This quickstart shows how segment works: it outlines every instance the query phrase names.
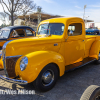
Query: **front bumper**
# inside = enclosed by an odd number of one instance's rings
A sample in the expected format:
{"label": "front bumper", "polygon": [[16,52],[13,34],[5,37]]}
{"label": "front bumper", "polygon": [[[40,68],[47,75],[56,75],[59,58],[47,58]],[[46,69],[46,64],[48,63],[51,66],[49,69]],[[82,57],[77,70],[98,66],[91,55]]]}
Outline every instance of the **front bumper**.
{"label": "front bumper", "polygon": [[20,84],[28,84],[28,82],[24,80],[10,79],[12,78],[5,77],[1,75],[0,74],[0,79],[4,80],[11,83]]}

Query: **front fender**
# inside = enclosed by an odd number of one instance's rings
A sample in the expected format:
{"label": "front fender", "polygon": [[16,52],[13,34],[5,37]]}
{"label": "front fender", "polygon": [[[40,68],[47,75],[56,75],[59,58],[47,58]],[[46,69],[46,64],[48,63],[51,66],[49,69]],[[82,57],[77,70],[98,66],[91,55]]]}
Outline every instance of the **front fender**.
{"label": "front fender", "polygon": [[98,61],[98,57],[100,49],[100,40],[96,40],[92,45],[90,49],[90,53],[89,56],[92,57],[96,58]]}
{"label": "front fender", "polygon": [[24,80],[28,81],[28,83],[29,83],[35,80],[38,76],[41,71],[47,64],[51,63],[55,63],[59,68],[60,75],[61,77],[64,73],[65,69],[65,62],[63,56],[58,53],[51,51],[38,51],[30,53],[26,55],[25,55],[28,59],[28,64],[25,70],[23,71],[20,70],[20,61],[22,58],[23,57],[19,58],[19,59],[16,64],[15,70],[16,74],[17,75],[18,75]]}

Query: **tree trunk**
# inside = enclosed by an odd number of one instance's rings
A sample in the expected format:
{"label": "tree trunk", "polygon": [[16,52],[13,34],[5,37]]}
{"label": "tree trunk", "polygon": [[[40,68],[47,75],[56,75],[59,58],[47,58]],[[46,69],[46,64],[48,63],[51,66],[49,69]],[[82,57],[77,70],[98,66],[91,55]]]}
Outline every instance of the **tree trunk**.
{"label": "tree trunk", "polygon": [[13,17],[13,12],[11,12],[11,26],[15,25],[14,24]]}
{"label": "tree trunk", "polygon": [[14,24],[13,13],[14,15],[13,8],[14,0],[12,0],[12,5],[11,16],[11,26],[15,25]]}

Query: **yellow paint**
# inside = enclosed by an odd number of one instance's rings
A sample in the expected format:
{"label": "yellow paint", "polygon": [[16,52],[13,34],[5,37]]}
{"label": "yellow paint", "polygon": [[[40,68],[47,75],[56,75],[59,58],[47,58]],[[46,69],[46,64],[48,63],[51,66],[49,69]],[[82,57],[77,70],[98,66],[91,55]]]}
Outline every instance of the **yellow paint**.
{"label": "yellow paint", "polygon": [[[80,18],[75,17],[72,17],[68,18],[59,18],[49,19],[42,22],[39,25],[47,23],[62,23],[65,25],[65,29],[64,30],[63,35],[59,36],[55,35],[52,35],[45,37],[42,35],[37,35],[37,37],[26,38],[24,39],[20,39],[12,41],[7,45],[6,50],[6,56],[10,56],[23,55],[17,60],[15,68],[16,75],[18,75],[22,78],[21,79],[28,81],[28,83],[29,83],[35,80],[41,71],[47,64],[52,63],[56,64],[57,65],[59,69],[60,75],[61,76],[64,74],[66,65],[73,64],[82,60],[87,57],[94,57],[97,59],[98,59],[99,45],[100,44],[99,42],[100,36],[86,36],[85,33],[85,28],[84,21]],[[68,25],[72,23],[81,23],[82,25],[82,33],[81,35],[73,36],[68,36],[67,33],[68,29]],[[25,57],[25,55],[28,59],[28,64],[25,70],[23,71],[20,70],[20,62],[23,57]],[[59,44],[56,46],[54,46],[54,44]],[[38,28],[37,29],[38,31]]]}
{"label": "yellow paint", "polygon": [[[64,74],[65,66],[64,62],[65,62],[63,57],[59,54],[57,52],[49,51],[35,51],[37,52],[33,52],[26,55],[24,56],[28,57],[28,62],[29,60],[28,64],[29,63],[27,67],[24,71],[20,71],[19,64],[22,57],[17,61],[16,65],[16,69],[15,69],[17,76],[18,74],[21,78],[22,77],[23,80],[28,80],[26,81],[31,82],[36,79],[36,78],[40,72],[46,65],[50,63],[54,63],[58,65],[59,67],[60,72],[60,76],[62,76]],[[34,74],[33,72],[34,70]]]}

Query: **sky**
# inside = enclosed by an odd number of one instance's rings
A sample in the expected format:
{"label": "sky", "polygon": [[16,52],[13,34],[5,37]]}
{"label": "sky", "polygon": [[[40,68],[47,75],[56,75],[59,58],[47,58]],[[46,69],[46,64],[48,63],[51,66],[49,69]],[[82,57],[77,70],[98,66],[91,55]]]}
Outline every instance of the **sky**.
{"label": "sky", "polygon": [[[42,11],[45,13],[56,15],[59,15],[69,17],[79,17],[83,18],[84,10],[84,5],[88,5],[87,6],[85,10],[85,18],[90,20],[94,20],[94,22],[100,22],[100,0],[34,0],[34,4],[35,2],[37,6],[41,6],[42,7]],[[0,7],[0,12],[4,11],[3,10],[1,4]],[[1,24],[1,20],[0,22]]]}
{"label": "sky", "polygon": [[90,20],[94,20],[96,22],[100,22],[100,0],[34,0],[34,1],[37,5],[42,7],[42,10],[43,12],[55,15],[59,15],[69,17],[74,17],[72,16],[79,17],[83,18],[84,10],[84,5],[88,5],[87,6],[85,10],[85,18]]}

